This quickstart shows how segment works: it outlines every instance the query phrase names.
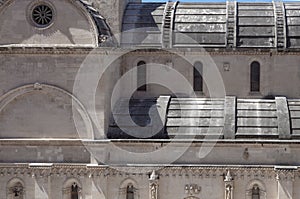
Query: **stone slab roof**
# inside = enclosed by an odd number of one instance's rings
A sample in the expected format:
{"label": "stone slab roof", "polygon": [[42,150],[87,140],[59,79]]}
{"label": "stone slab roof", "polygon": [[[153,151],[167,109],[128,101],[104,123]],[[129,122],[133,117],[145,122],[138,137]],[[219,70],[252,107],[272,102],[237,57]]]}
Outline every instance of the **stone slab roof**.
{"label": "stone slab roof", "polygon": [[156,99],[134,100],[121,99],[114,108],[107,136],[112,139],[137,138],[206,138],[209,136],[214,139],[218,138],[225,139],[277,139],[282,140],[299,139],[300,135],[300,100],[287,99],[284,97],[277,97],[273,100],[261,99],[238,99],[229,96],[224,99],[196,98],[171,98],[166,96],[162,96]]}
{"label": "stone slab roof", "polygon": [[107,23],[105,18],[101,15],[97,9],[93,7],[92,3],[89,2],[84,0],[79,0],[79,1],[86,9],[89,13],[93,19],[97,27],[98,33],[98,42],[99,46],[104,47],[114,46],[114,43],[113,36],[109,27]]}
{"label": "stone slab roof", "polygon": [[230,48],[274,48],[279,50],[290,49],[299,49],[300,45],[300,2],[286,3],[279,2],[259,3],[253,3],[231,2],[226,3],[183,3],[179,2],[157,3],[129,3],[125,12],[123,22],[123,30],[122,45],[125,47],[132,47],[136,46],[143,47],[177,48],[184,47],[193,47]]}

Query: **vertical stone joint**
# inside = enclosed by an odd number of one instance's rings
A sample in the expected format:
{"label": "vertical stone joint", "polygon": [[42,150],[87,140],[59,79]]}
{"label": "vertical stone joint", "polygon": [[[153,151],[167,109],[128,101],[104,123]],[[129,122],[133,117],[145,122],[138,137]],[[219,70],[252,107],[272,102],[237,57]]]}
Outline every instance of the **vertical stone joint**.
{"label": "vertical stone joint", "polygon": [[227,96],[225,97],[224,116],[224,130],[223,128],[224,139],[235,139],[236,127],[236,111],[237,101],[235,96]]}
{"label": "vertical stone joint", "polygon": [[276,97],[275,100],[277,112],[277,117],[278,131],[279,139],[290,139],[291,137],[291,126],[289,110],[287,101],[286,97]]}

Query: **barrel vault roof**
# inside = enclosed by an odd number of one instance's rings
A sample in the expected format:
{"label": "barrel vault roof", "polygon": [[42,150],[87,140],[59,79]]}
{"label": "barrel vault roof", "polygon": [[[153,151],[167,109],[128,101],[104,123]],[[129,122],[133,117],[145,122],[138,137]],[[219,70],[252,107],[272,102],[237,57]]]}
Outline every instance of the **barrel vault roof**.
{"label": "barrel vault roof", "polygon": [[123,22],[123,30],[122,45],[127,47],[140,46],[167,48],[194,47],[231,48],[257,48],[296,49],[300,48],[300,2],[285,3],[279,2],[256,3],[233,2],[229,1],[226,3],[185,3],[178,2],[156,3],[129,3],[125,12]]}
{"label": "barrel vault roof", "polygon": [[233,139],[296,139],[300,139],[300,100],[287,99],[284,97],[277,97],[273,100],[267,99],[238,99],[235,97],[229,97],[217,99],[209,98],[171,98],[166,96],[162,96],[156,99],[147,99],[143,100],[137,99],[133,100],[121,99],[114,108],[108,132],[108,137],[117,139],[126,138],[204,138],[208,136],[213,136],[210,138]]}

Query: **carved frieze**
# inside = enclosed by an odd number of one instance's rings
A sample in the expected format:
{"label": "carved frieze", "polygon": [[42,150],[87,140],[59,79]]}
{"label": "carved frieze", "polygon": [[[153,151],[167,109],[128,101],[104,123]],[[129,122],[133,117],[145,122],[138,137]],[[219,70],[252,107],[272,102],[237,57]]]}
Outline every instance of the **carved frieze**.
{"label": "carved frieze", "polygon": [[189,195],[192,195],[199,194],[201,190],[201,186],[200,186],[196,184],[186,184],[185,187],[185,193]]}

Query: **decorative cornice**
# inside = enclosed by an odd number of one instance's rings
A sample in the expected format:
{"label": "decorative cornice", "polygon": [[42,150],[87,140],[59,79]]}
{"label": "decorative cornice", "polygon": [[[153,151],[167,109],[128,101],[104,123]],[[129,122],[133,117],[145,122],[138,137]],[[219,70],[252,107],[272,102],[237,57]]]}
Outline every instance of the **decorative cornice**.
{"label": "decorative cornice", "polygon": [[276,144],[280,145],[284,144],[299,146],[300,140],[294,139],[296,140],[256,140],[246,139],[218,140],[196,139],[171,139],[173,140],[167,139],[121,139],[117,140],[103,139],[99,140],[79,139],[52,139],[42,138],[40,139],[0,139],[0,146],[46,146],[44,145],[53,146],[93,146],[108,145],[112,143],[115,144],[120,144],[124,143],[126,144],[130,143],[132,145],[144,145],[148,143],[152,145],[155,144],[161,145],[162,143],[166,143],[166,144],[171,142],[180,146],[180,144],[186,144],[186,142],[192,143],[192,145],[198,146],[198,144],[202,144],[204,142],[209,143],[213,143],[218,142],[217,145],[227,145],[229,146],[239,144],[252,144],[259,145],[263,144],[267,146],[269,144],[273,146]]}
{"label": "decorative cornice", "polygon": [[166,50],[162,49],[126,49],[118,48],[102,47],[96,48],[89,46],[82,46],[78,45],[70,46],[41,46],[19,45],[11,45],[7,46],[0,46],[0,54],[27,54],[44,55],[74,54],[78,55],[95,54],[107,55],[112,54],[119,54],[124,55],[128,53],[136,55],[149,56],[158,55],[172,55],[176,54],[184,56],[187,55],[222,55],[226,56],[237,55],[243,55],[260,56],[258,55],[271,56],[300,55],[300,50],[290,51],[281,51],[281,52],[270,50],[228,50],[220,48],[218,49],[184,49],[186,48],[178,49],[170,49]]}
{"label": "decorative cornice", "polygon": [[203,167],[201,166],[171,166],[162,168],[162,167],[133,166],[117,167],[104,166],[100,165],[91,167],[85,164],[54,164],[51,166],[42,166],[42,164],[38,166],[30,166],[30,164],[0,164],[0,176],[29,176],[35,178],[40,178],[50,176],[84,177],[91,178],[100,176],[105,177],[112,177],[116,176],[127,177],[142,177],[144,176],[148,178],[151,173],[151,170],[155,169],[160,178],[164,177],[168,178],[170,177],[189,178],[193,177],[206,178],[219,178],[223,179],[227,172],[230,171],[234,181],[241,179],[263,179],[270,180],[293,181],[296,177],[300,178],[300,170],[275,170],[274,167],[250,167],[210,166]]}

